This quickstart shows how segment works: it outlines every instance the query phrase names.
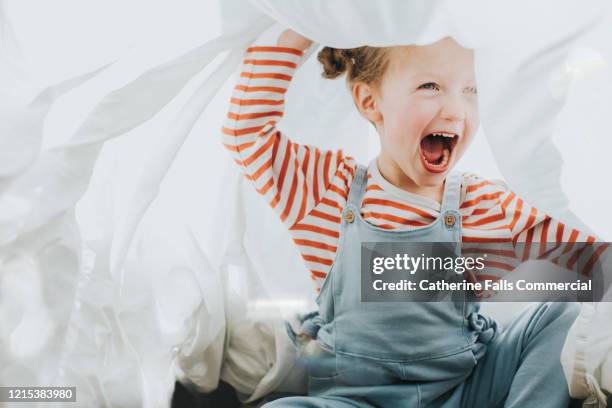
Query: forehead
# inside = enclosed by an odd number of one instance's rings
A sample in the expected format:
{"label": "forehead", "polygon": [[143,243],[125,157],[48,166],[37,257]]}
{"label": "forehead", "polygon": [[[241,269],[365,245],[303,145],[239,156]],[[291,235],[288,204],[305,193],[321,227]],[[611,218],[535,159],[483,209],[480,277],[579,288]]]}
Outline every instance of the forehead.
{"label": "forehead", "polygon": [[447,37],[435,43],[423,46],[417,46],[413,45],[392,47],[389,71],[404,76],[416,77],[419,76],[437,76],[452,77],[458,79],[473,80],[474,76],[474,62],[473,51],[463,47],[457,43],[452,38]]}

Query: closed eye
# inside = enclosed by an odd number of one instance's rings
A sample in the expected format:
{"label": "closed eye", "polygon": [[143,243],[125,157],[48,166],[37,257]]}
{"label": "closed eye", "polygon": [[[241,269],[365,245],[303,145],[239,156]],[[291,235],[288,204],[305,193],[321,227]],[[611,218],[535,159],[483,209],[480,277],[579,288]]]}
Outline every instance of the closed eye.
{"label": "closed eye", "polygon": [[418,89],[422,89],[435,90],[437,91],[441,89],[440,88],[438,84],[431,82],[427,83],[425,83],[419,86]]}

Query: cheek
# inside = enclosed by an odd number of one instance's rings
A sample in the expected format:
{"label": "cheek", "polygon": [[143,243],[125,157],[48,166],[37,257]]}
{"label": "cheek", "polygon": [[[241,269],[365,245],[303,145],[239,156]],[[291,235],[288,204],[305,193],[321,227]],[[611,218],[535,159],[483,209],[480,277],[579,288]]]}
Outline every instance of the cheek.
{"label": "cheek", "polygon": [[431,103],[426,103],[420,104],[414,106],[413,110],[413,114],[411,117],[412,126],[414,131],[419,133],[415,136],[420,137],[422,133],[429,125],[433,121],[436,116],[437,110],[435,106]]}
{"label": "cheek", "polygon": [[412,145],[419,140],[421,135],[430,123],[435,117],[437,110],[433,103],[428,103],[428,101],[416,101],[404,98],[405,102],[401,103],[402,99],[398,98],[397,103],[389,106],[384,119],[386,129],[389,137],[394,144],[403,145]]}
{"label": "cheek", "polygon": [[480,123],[479,109],[478,104],[478,100],[476,99],[472,101],[473,102],[469,105],[468,112],[468,124],[472,130],[472,131],[476,132],[474,131],[479,127]]}
{"label": "cheek", "polygon": [[466,127],[467,133],[465,138],[457,150],[458,157],[461,157],[469,147],[473,140],[480,124],[479,119],[477,111],[474,116],[469,117],[468,121],[466,123]]}
{"label": "cheek", "polygon": [[476,131],[480,125],[480,118],[478,109],[476,109],[473,116],[471,125],[473,132],[477,132]]}
{"label": "cheek", "polygon": [[479,114],[477,107],[474,108],[474,109],[469,112],[466,122],[467,131],[469,132],[469,137],[468,142],[472,140],[477,130],[480,125],[480,121]]}

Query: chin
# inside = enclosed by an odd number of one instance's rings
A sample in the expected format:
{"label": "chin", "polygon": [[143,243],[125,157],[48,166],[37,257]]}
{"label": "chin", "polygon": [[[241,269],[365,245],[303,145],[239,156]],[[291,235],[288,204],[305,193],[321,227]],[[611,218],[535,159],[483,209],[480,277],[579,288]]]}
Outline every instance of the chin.
{"label": "chin", "polygon": [[418,180],[415,180],[417,185],[424,187],[435,187],[443,184],[450,171],[451,167],[448,168],[448,169],[442,172],[434,173],[430,172],[425,169],[419,169],[419,175]]}

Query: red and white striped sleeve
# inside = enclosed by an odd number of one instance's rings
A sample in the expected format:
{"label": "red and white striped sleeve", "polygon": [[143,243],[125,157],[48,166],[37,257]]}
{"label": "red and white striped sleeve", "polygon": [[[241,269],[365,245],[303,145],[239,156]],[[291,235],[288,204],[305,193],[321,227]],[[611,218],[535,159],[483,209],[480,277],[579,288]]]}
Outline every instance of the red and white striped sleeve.
{"label": "red and white striped sleeve", "polygon": [[524,262],[528,260],[541,259],[547,259],[561,266],[584,275],[590,276],[594,265],[609,245],[605,242],[601,242],[594,236],[570,227],[554,219],[530,205],[510,191],[507,191],[504,196],[500,198],[502,210],[505,215],[512,237],[512,241],[516,251],[516,255],[519,260]]}
{"label": "red and white striped sleeve", "polygon": [[303,55],[302,51],[291,48],[271,46],[256,46],[248,49],[241,70],[238,82],[234,89],[227,118],[222,129],[224,147],[232,153],[234,161],[243,168],[246,178],[250,180],[258,191],[278,214],[287,227],[291,227],[304,218],[323,198],[344,158],[341,151],[323,151],[317,148],[294,143],[276,127],[278,121],[283,117],[286,91]]}

